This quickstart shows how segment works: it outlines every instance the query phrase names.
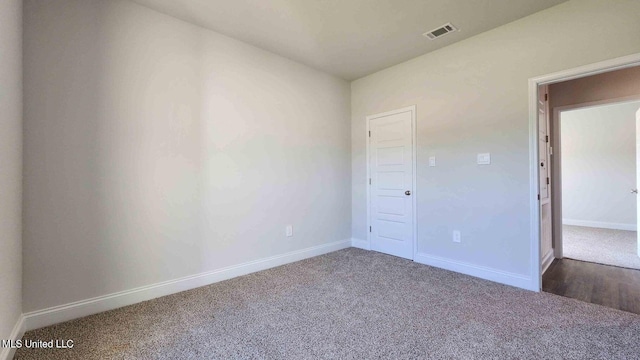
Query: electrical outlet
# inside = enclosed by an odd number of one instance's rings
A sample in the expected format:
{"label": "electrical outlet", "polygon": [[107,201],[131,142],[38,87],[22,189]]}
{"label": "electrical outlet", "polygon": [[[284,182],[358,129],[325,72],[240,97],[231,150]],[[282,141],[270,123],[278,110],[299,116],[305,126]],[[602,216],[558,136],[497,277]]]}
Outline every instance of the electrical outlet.
{"label": "electrical outlet", "polygon": [[286,236],[288,237],[292,237],[293,235],[293,230],[292,225],[287,225],[286,228]]}
{"label": "electrical outlet", "polygon": [[453,242],[460,243],[461,241],[461,234],[459,230],[454,230],[453,233]]}

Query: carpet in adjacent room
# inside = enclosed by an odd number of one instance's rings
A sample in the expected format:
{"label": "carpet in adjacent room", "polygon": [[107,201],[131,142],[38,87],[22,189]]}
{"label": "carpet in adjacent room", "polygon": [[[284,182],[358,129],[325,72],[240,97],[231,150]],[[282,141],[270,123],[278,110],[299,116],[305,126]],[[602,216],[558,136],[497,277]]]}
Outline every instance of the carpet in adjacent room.
{"label": "carpet in adjacent room", "polygon": [[637,251],[637,233],[633,231],[607,229],[577,226],[563,225],[563,257],[578,260],[635,269],[640,269],[640,258]]}

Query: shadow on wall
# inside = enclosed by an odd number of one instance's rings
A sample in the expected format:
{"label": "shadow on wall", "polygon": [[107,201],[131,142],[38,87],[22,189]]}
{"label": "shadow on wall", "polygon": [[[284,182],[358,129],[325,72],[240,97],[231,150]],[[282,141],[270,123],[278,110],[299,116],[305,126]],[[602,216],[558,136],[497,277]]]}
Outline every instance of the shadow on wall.
{"label": "shadow on wall", "polygon": [[[201,149],[203,127],[201,113],[203,93],[198,78],[202,66],[196,57],[202,44],[195,31],[179,36],[170,32],[171,27],[151,27],[143,23],[132,31],[133,17],[122,6],[94,1],[93,6],[46,4],[26,1],[25,51],[27,96],[25,135],[27,142],[25,203],[26,311],[85,297],[88,292],[95,295],[140,284],[141,279],[158,279],[177,275],[175,267],[162,261],[188,264],[187,272],[202,268],[204,259],[197,256],[188,258],[200,237],[198,172],[202,170]],[[53,283],[73,283],[38,299],[35,295]]]}
{"label": "shadow on wall", "polygon": [[[25,1],[25,140],[25,312],[177,278],[349,238],[350,215],[349,198],[350,177],[349,84],[280,57],[129,2],[64,0],[64,4],[38,1]],[[286,224],[294,224],[294,237],[286,239],[283,232]]]}

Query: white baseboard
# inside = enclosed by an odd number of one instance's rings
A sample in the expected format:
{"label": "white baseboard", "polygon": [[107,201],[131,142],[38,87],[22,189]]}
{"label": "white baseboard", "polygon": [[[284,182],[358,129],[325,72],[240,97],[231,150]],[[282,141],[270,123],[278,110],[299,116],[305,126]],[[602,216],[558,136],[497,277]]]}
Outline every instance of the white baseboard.
{"label": "white baseboard", "polygon": [[419,263],[436,267],[464,274],[503,284],[517,287],[538,292],[540,290],[535,288],[531,277],[519,274],[507,272],[483,266],[476,265],[440,257],[430,255],[418,252],[415,256],[414,261]]}
{"label": "white baseboard", "polygon": [[353,247],[362,249],[367,250],[371,250],[370,244],[369,241],[356,238],[352,238],[351,241],[351,246]]}
{"label": "white baseboard", "polygon": [[259,271],[347,248],[351,246],[351,240],[347,239],[274,256],[194,275],[119,292],[88,299],[40,310],[24,313],[24,327],[27,331],[82,317],[176,293]]}
{"label": "white baseboard", "polygon": [[544,274],[555,258],[554,256],[554,252],[553,248],[548,251],[546,255],[544,255],[542,260],[541,267],[541,274]]}
{"label": "white baseboard", "polygon": [[565,219],[563,217],[563,224],[566,225],[581,226],[585,227],[600,228],[622,230],[633,231],[637,231],[637,225],[635,224],[616,223],[604,222],[589,221],[585,220]]}
{"label": "white baseboard", "polygon": [[[24,334],[25,330],[25,317],[21,314],[11,333],[9,338],[4,340],[9,340],[16,341],[21,339]],[[0,348],[0,360],[8,360],[13,359],[16,349],[8,348]]]}

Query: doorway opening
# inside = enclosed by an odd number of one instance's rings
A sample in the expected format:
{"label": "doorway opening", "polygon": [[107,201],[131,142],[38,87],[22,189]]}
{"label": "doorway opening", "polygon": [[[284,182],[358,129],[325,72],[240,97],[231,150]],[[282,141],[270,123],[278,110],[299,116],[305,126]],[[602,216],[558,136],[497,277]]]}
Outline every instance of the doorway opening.
{"label": "doorway opening", "polygon": [[531,139],[532,175],[532,188],[537,200],[532,207],[532,217],[535,225],[532,234],[535,258],[534,278],[540,282],[534,286],[545,291],[640,314],[640,306],[633,305],[640,302],[640,239],[637,234],[638,215],[637,192],[639,180],[640,142],[636,135],[640,120],[640,54],[637,54],[530,80],[530,102],[532,133]]}
{"label": "doorway opening", "polygon": [[561,236],[554,243],[560,258],[565,258],[640,270],[640,258],[638,254],[637,217],[637,151],[636,114],[640,106],[640,95],[622,99],[609,99],[602,101],[554,108],[555,130],[559,133],[556,154],[561,170],[560,176],[562,185],[557,193],[562,205]]}
{"label": "doorway opening", "polygon": [[[540,86],[547,86],[562,83],[567,83],[571,80],[587,79],[586,82],[591,84],[593,99],[584,101],[574,101],[574,103],[597,101],[597,97],[604,93],[605,97],[614,98],[624,96],[615,94],[591,79],[587,78],[626,69],[634,68],[640,66],[640,53],[596,63],[533,78],[529,80],[529,113],[530,135],[529,139],[530,189],[530,220],[531,269],[531,290],[540,291],[542,286],[542,261],[545,254],[542,248],[542,231],[543,227],[540,203],[540,185],[547,182],[541,178],[541,142],[539,129],[542,117],[540,115],[540,100],[549,102],[554,100],[554,96],[542,98],[543,94],[539,93]],[[557,203],[558,197],[554,195],[553,189],[561,186],[561,179],[555,183],[551,183],[554,174],[559,173],[558,163],[553,161],[553,148],[551,145],[548,150],[551,166],[546,165],[550,174],[551,196],[552,205],[555,210],[545,221],[551,223],[552,235],[552,245],[554,239],[562,236],[560,227],[552,225],[561,223],[561,203]],[[552,132],[553,124],[549,124],[547,128],[549,132],[549,141],[559,141],[555,138],[559,135]],[[637,88],[640,82],[631,80],[631,88]],[[588,87],[584,84],[578,84],[578,89]],[[554,248],[554,255],[560,257],[562,253],[556,254]],[[570,90],[565,94],[573,94]],[[547,118],[550,112],[547,108]]]}

